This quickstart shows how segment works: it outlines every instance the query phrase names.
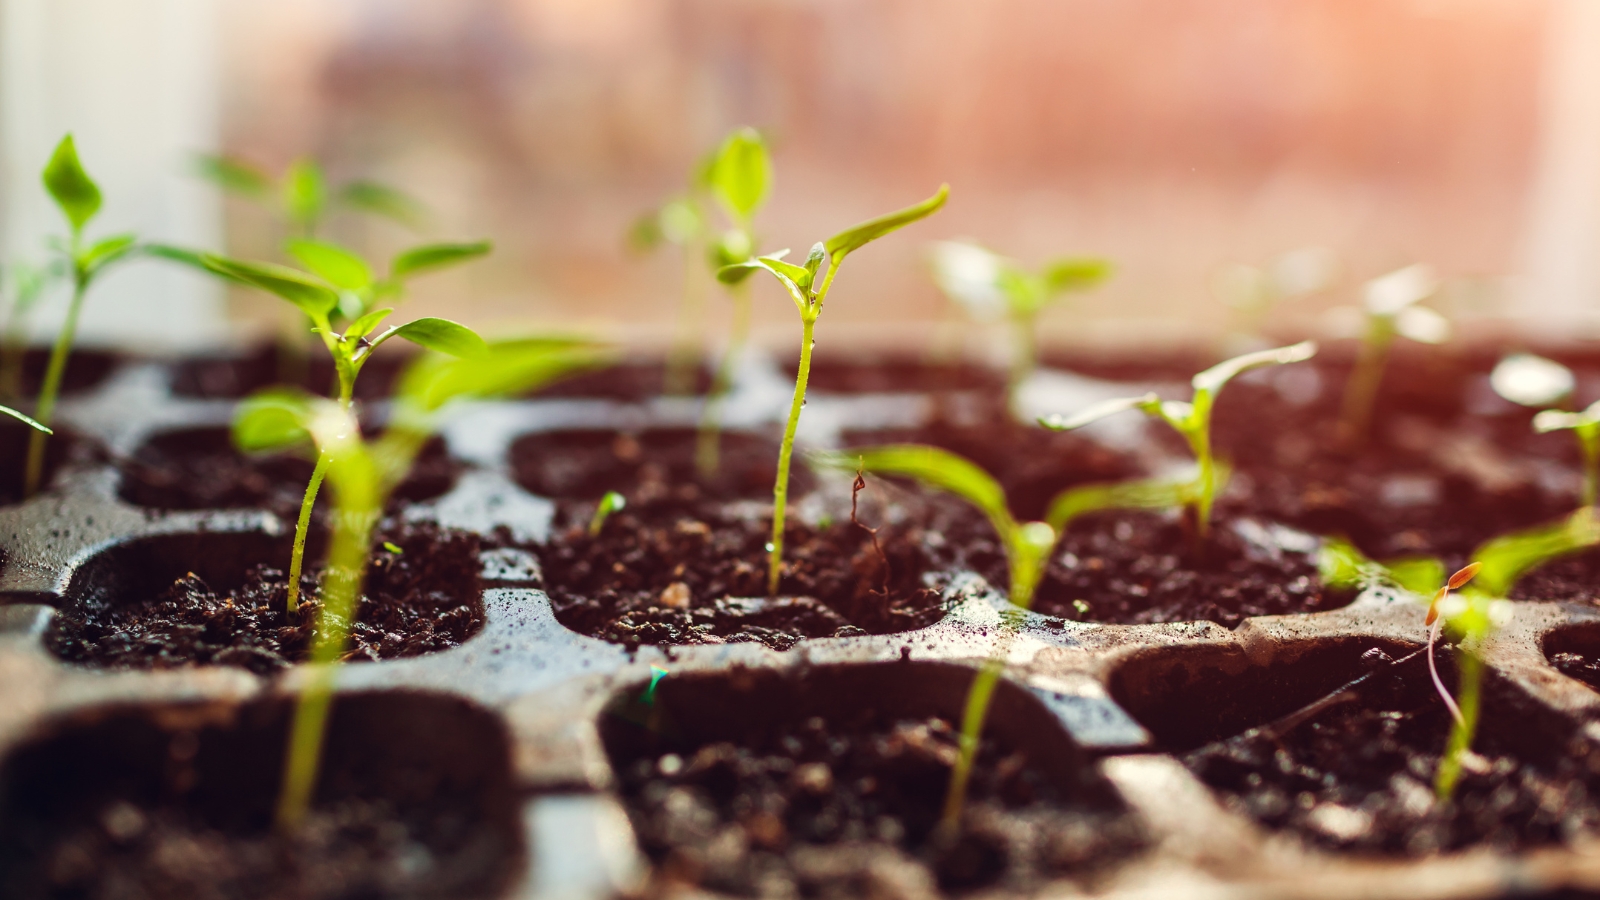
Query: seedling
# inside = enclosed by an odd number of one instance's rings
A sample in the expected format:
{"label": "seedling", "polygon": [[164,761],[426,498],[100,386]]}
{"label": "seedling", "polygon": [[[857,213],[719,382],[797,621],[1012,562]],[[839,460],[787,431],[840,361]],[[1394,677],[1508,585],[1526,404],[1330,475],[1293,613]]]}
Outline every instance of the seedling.
{"label": "seedling", "polygon": [[[814,342],[814,330],[838,270],[847,256],[868,243],[932,214],[944,205],[948,196],[948,184],[930,198],[913,206],[861,223],[813,246],[802,266],[783,261],[787,250],[726,266],[719,270],[719,279],[728,284],[739,284],[757,268],[769,272],[787,290],[801,317],[802,339],[795,388],[782,441],[775,484],[772,534],[768,546],[769,554],[768,593],[776,594],[781,573],[785,515],[790,468],[796,430],[804,404]],[[827,266],[820,283],[815,279],[825,260]]]}
{"label": "seedling", "polygon": [[391,424],[377,440],[366,442],[349,404],[277,389],[250,398],[234,425],[235,442],[252,451],[284,450],[311,440],[334,493],[333,528],[321,586],[321,598],[312,645],[310,672],[294,716],[283,784],[276,813],[279,828],[293,831],[304,818],[316,779],[336,665],[342,659],[362,591],[373,530],[390,493],[404,479],[421,447],[436,429],[440,409],[454,399],[505,396],[532,390],[560,377],[603,364],[607,354],[592,343],[568,340],[536,340],[498,343],[467,359],[425,354],[411,364],[402,377]]}
{"label": "seedling", "polygon": [[1424,344],[1438,344],[1448,340],[1451,330],[1448,320],[1433,310],[1418,304],[1437,292],[1440,283],[1430,267],[1418,264],[1400,269],[1368,282],[1365,287],[1363,308],[1365,328],[1355,364],[1345,388],[1339,431],[1341,441],[1348,447],[1358,447],[1366,441],[1373,409],[1392,343],[1397,335]]}
{"label": "seedling", "polygon": [[1312,295],[1327,288],[1333,282],[1338,270],[1338,259],[1333,251],[1325,247],[1302,247],[1279,255],[1264,267],[1235,263],[1219,268],[1212,280],[1213,293],[1234,312],[1233,346],[1257,340],[1271,311],[1280,304]]}
{"label": "seedling", "polygon": [[[119,234],[93,242],[85,242],[84,229],[102,207],[102,196],[98,187],[81,166],[71,134],[61,140],[42,173],[44,185],[70,225],[69,239],[55,244],[63,268],[70,271],[72,294],[65,321],[53,346],[33,415],[44,426],[50,425],[69,354],[74,341],[79,315],[88,289],[106,269],[135,251],[135,235]],[[31,435],[25,467],[24,495],[31,495],[37,491],[42,477],[47,430],[35,430]]]}
{"label": "seedling", "polygon": [[621,510],[626,507],[626,501],[623,495],[614,491],[607,491],[599,502],[588,526],[588,534],[590,538],[598,538],[602,531],[605,523],[612,514]]}
{"label": "seedling", "polygon": [[1068,293],[1088,290],[1102,283],[1113,272],[1109,260],[1087,257],[1054,259],[1035,272],[974,243],[951,241],[935,243],[932,257],[934,278],[941,290],[977,321],[992,321],[1004,315],[1014,332],[1009,384],[1012,392],[1033,372],[1037,355],[1037,320],[1044,309]]}
{"label": "seedling", "polygon": [[[1308,360],[1314,356],[1317,348],[1314,342],[1308,341],[1285,347],[1246,354],[1220,363],[1194,376],[1192,380],[1193,393],[1190,401],[1163,401],[1153,392],[1140,397],[1108,400],[1091,406],[1071,416],[1053,415],[1039,420],[1044,427],[1057,431],[1072,430],[1121,412],[1136,409],[1169,425],[1184,437],[1195,457],[1197,468],[1196,476],[1179,498],[1189,514],[1198,540],[1207,538],[1216,495],[1225,478],[1225,467],[1220,466],[1213,452],[1210,431],[1211,417],[1217,396],[1228,381],[1246,371],[1264,366],[1286,364]],[[1127,489],[1128,499],[1146,499],[1141,505],[1156,505],[1172,494],[1168,488],[1157,489],[1148,490]]]}
{"label": "seedling", "polygon": [[[1559,363],[1530,354],[1520,353],[1506,356],[1491,373],[1491,385],[1500,396],[1522,405],[1531,407],[1562,406],[1571,401],[1576,382],[1572,372]],[[1593,508],[1600,493],[1600,401],[1577,413],[1556,408],[1542,410],[1533,418],[1532,427],[1541,434],[1563,429],[1572,431],[1579,445],[1584,464],[1581,505]]]}
{"label": "seedling", "polygon": [[386,218],[414,230],[420,229],[427,221],[428,213],[422,204],[402,191],[375,181],[362,179],[345,183],[330,193],[323,170],[315,160],[304,158],[295,161],[279,176],[275,177],[253,164],[238,158],[220,155],[202,155],[196,159],[195,172],[226,191],[271,209],[283,218],[291,232],[301,238],[315,238],[330,206],[338,205]]}
{"label": "seedling", "polygon": [[[974,506],[988,519],[999,538],[1008,558],[1010,602],[1024,610],[1030,607],[1058,532],[1045,522],[1018,522],[1009,510],[1002,485],[973,462],[954,453],[927,445],[899,444],[813,455],[814,462],[823,466],[911,478],[928,487],[954,494]],[[1002,633],[1001,643],[980,671],[969,690],[963,715],[959,754],[951,776],[942,815],[942,827],[950,832],[959,824],[967,786],[991,696],[1002,673],[1013,630],[1008,626]]]}
{"label": "seedling", "polygon": [[[311,272],[304,272],[270,263],[242,261],[209,254],[176,256],[186,262],[195,262],[220,276],[267,291],[294,304],[311,322],[333,362],[336,378],[334,393],[341,408],[350,409],[357,376],[378,348],[395,337],[456,357],[478,357],[487,351],[482,339],[467,327],[443,318],[427,317],[377,331],[394,308],[372,308],[379,300],[400,300],[406,280],[418,274],[487,254],[489,243],[423,245],[397,255],[391,263],[388,277],[375,281],[365,260],[332,244],[310,241],[291,242],[291,250]],[[303,498],[297,521],[289,575],[288,608],[291,613],[297,608],[305,541],[318,491],[331,461],[319,456]],[[342,334],[334,325],[337,320],[343,326]]]}

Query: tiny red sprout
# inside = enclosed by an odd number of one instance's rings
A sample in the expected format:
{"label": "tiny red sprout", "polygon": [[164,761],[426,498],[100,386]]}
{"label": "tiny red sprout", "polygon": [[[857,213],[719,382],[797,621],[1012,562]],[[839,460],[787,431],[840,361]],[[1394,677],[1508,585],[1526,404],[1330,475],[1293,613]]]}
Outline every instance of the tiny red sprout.
{"label": "tiny red sprout", "polygon": [[1457,590],[1469,583],[1477,574],[1482,567],[1482,562],[1473,562],[1454,573],[1447,579],[1447,583],[1436,592],[1430,604],[1424,624],[1430,626],[1438,619],[1438,604],[1446,598],[1451,590]]}

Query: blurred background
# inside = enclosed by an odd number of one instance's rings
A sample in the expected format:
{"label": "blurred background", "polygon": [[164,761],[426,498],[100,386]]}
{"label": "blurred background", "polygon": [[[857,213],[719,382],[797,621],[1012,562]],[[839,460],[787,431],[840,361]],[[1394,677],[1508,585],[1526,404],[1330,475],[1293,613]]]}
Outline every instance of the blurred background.
{"label": "blurred background", "polygon": [[[322,160],[334,182],[369,176],[407,188],[433,211],[428,237],[496,240],[490,260],[417,282],[413,308],[490,328],[555,323],[603,330],[645,344],[666,344],[677,309],[683,260],[669,248],[640,256],[624,240],[637,216],[683,187],[694,162],[737,124],[761,128],[774,150],[776,192],[758,222],[765,248],[804,247],[855,221],[919,200],[947,180],[953,193],[946,211],[851,258],[818,331],[828,345],[924,346],[953,314],[926,274],[929,242],[964,236],[1031,264],[1059,254],[1104,254],[1118,265],[1112,281],[1047,313],[1042,334],[1054,345],[1167,344],[1210,337],[1230,326],[1215,283],[1228,263],[1263,265],[1295,247],[1329,247],[1339,264],[1329,288],[1275,310],[1272,328],[1288,335],[1317,332],[1328,308],[1353,301],[1363,280],[1417,261],[1434,265],[1447,286],[1433,302],[1471,335],[1501,335],[1507,325],[1567,340],[1600,333],[1600,23],[1600,4],[1581,0],[765,0],[0,0],[0,244],[6,260],[39,256],[43,236],[60,229],[37,178],[54,142],[69,129],[107,197],[101,232],[134,227],[144,236],[272,259],[282,230],[269,212],[222,196],[192,175],[192,154],[222,150],[278,173],[301,155]],[[108,277],[87,303],[85,339],[148,348],[217,344],[269,326],[277,302],[145,262]],[[382,254],[418,238],[397,225],[345,215],[330,222],[330,235]],[[785,347],[799,330],[791,306],[771,284],[758,287],[758,338]],[[54,331],[49,309],[33,326],[40,336]]]}

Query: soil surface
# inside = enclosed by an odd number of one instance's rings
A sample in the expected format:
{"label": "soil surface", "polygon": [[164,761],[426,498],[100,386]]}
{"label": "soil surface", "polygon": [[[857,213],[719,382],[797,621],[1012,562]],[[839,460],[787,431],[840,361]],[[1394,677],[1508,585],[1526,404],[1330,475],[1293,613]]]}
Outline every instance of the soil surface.
{"label": "soil surface", "polygon": [[1142,833],[1126,815],[1084,796],[1083,786],[1053,782],[1025,754],[985,737],[980,746],[960,830],[952,840],[935,834],[958,745],[958,735],[947,720],[938,717],[893,719],[869,711],[808,718],[742,740],[678,746],[619,766],[622,793],[643,849],[658,864],[657,878],[747,897],[933,896],[992,888],[1025,890],[1051,878],[1084,876],[1126,857],[1143,845]]}
{"label": "soil surface", "polygon": [[[226,428],[196,428],[161,433],[148,440],[118,466],[122,476],[118,495],[128,503],[151,508],[188,510],[263,507],[288,520],[295,521],[314,466],[313,460],[294,454],[246,455],[235,448]],[[418,455],[406,480],[397,487],[391,498],[390,507],[429,500],[448,492],[464,467],[450,457],[444,440],[436,437],[429,440]],[[326,496],[319,496],[318,512],[327,510]]]}
{"label": "soil surface", "polygon": [[1221,794],[1226,804],[1271,828],[1290,830],[1314,844],[1338,850],[1419,856],[1484,844],[1508,850],[1565,842],[1600,825],[1600,754],[1581,740],[1543,746],[1536,756],[1523,755],[1507,743],[1523,727],[1500,717],[1491,706],[1451,801],[1436,801],[1432,782],[1451,727],[1450,715],[1428,681],[1425,656],[1419,655],[1391,669],[1385,657],[1370,683],[1300,724],[1256,731],[1200,748],[1182,757],[1186,765]]}
{"label": "soil surface", "polygon": [[187,725],[181,711],[159,726],[137,711],[119,711],[22,747],[7,759],[0,826],[0,861],[6,897],[99,900],[190,900],[293,898],[336,900],[380,897],[453,899],[500,896],[514,877],[521,852],[515,797],[505,773],[506,739],[494,724],[449,707],[419,718],[401,695],[363,706],[353,718],[348,699],[334,703],[317,799],[298,830],[286,835],[272,829],[272,811],[287,741],[288,704],[246,707],[233,722]]}
{"label": "soil surface", "polygon": [[803,638],[893,633],[921,628],[940,619],[945,611],[937,591],[924,580],[924,573],[938,570],[937,539],[917,527],[885,526],[880,529],[881,555],[870,535],[847,520],[816,529],[792,517],[787,530],[784,573],[777,597],[767,598],[766,544],[770,531],[770,510],[765,505],[742,511],[729,506],[660,504],[630,507],[607,518],[599,538],[590,538],[584,524],[572,520],[541,553],[544,581],[559,621],[575,631],[632,647],[644,644],[696,644],[756,641],[782,651]]}
{"label": "soil surface", "polygon": [[[308,340],[302,345],[298,356],[287,354],[276,345],[257,346],[241,356],[193,357],[179,361],[173,368],[171,391],[179,397],[210,399],[239,399],[272,385],[293,384],[318,395],[327,395],[337,384],[333,365],[322,345]],[[359,400],[374,401],[389,398],[402,368],[413,352],[397,346],[379,351],[365,364],[356,382],[354,397]]]}
{"label": "soil surface", "polygon": [[[62,378],[59,396],[64,397],[84,393],[99,387],[124,358],[116,354],[100,350],[76,349],[70,353]],[[18,397],[0,398],[0,401],[26,411],[30,411],[40,389],[47,370],[50,353],[49,348],[31,348],[24,353]]]}
{"label": "soil surface", "polygon": [[[562,500],[597,500],[610,490],[622,493],[632,505],[667,501],[690,504],[702,499],[771,499],[780,447],[778,437],[738,432],[723,432],[719,445],[719,464],[711,479],[700,476],[696,461],[697,435],[693,428],[660,428],[629,432],[606,429],[565,430],[527,434],[514,442],[509,453],[516,481],[531,493]],[[810,489],[814,480],[806,466],[797,460],[791,469],[790,498],[796,498]]]}
{"label": "soil surface", "polygon": [[[96,667],[150,669],[202,664],[238,666],[265,675],[307,659],[319,609],[318,569],[302,572],[300,606],[294,614],[287,613],[287,574],[276,565],[260,562],[241,574],[237,583],[210,585],[192,573],[178,578],[154,597],[88,596],[66,604],[54,617],[46,637],[47,646],[64,660]],[[466,533],[440,530],[427,522],[382,534],[374,549],[357,620],[351,631],[347,660],[355,661],[416,656],[458,645],[482,629],[484,615],[479,584],[478,538]]]}
{"label": "soil surface", "polygon": [[[659,362],[620,364],[596,371],[564,378],[537,392],[534,396],[542,398],[602,399],[624,402],[640,402],[663,395],[665,388],[666,366]],[[692,392],[693,396],[702,396],[708,392],[712,383],[712,373],[703,367],[695,371]]]}

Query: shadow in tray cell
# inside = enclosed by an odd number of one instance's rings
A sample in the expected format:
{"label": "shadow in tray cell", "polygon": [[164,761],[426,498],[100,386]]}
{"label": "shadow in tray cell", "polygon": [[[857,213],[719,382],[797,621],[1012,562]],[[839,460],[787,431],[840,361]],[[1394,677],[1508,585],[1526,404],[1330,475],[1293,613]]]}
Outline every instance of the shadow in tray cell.
{"label": "shadow in tray cell", "polygon": [[892,883],[905,895],[938,886],[952,893],[994,887],[1024,890],[1060,876],[1088,879],[1143,847],[1145,837],[1115,791],[1036,697],[1015,685],[1003,682],[995,694],[960,828],[952,836],[936,830],[959,740],[951,723],[959,720],[974,669],[947,664],[898,662],[822,668],[786,673],[738,669],[718,675],[667,675],[616,697],[601,719],[601,733],[640,841],[663,877],[745,896],[867,895]]}
{"label": "shadow in tray cell", "polygon": [[1544,639],[1543,650],[1550,663],[1564,674],[1582,682],[1600,692],[1600,622],[1590,622],[1561,628],[1551,633]]}
{"label": "shadow in tray cell", "polygon": [[[1417,856],[1481,846],[1507,851],[1569,842],[1600,827],[1600,753],[1577,734],[1575,723],[1543,708],[1491,670],[1484,673],[1482,722],[1453,796],[1445,801],[1436,796],[1433,781],[1451,729],[1450,715],[1430,680],[1424,648],[1375,640],[1347,637],[1287,644],[1268,656],[1248,656],[1239,648],[1188,648],[1152,652],[1124,663],[1112,676],[1112,695],[1221,797],[1226,806],[1271,829],[1288,831],[1313,844],[1341,851]],[[1453,648],[1438,650],[1442,678],[1454,689]]]}
{"label": "shadow in tray cell", "polygon": [[[290,539],[251,532],[158,535],[117,545],[93,557],[75,572],[45,636],[46,645],[60,658],[85,665],[113,668],[163,668],[199,664],[234,665],[265,675],[306,658],[316,618],[322,542],[318,534],[308,543],[300,606],[293,615],[286,610]],[[481,630],[484,621],[477,536],[420,523],[378,534],[347,659],[358,660],[415,656],[456,646]]]}
{"label": "shadow in tray cell", "polygon": [[9,754],[0,770],[0,863],[7,897],[211,898],[215,897],[416,898],[492,897],[502,895],[521,868],[523,842],[508,734],[499,719],[476,706],[440,695],[388,692],[339,696],[332,706],[318,789],[308,818],[295,834],[277,834],[272,825],[293,703],[280,698],[242,705],[122,705],[89,711],[47,724]]}
{"label": "shadow in tray cell", "polygon": [[[0,460],[5,462],[0,469],[0,506],[17,503],[24,499],[23,494],[26,459],[33,429],[8,416],[0,417]],[[47,437],[42,482],[42,489],[48,489],[56,473],[63,465],[71,463],[93,463],[102,457],[99,448],[94,442],[75,433],[58,422],[52,435]]]}
{"label": "shadow in tray cell", "polygon": [[[641,402],[665,394],[666,366],[658,362],[627,363],[562,379],[532,395],[536,398],[595,399],[625,402]],[[710,389],[712,382],[712,372],[701,366],[693,372],[692,397],[704,396]]]}

